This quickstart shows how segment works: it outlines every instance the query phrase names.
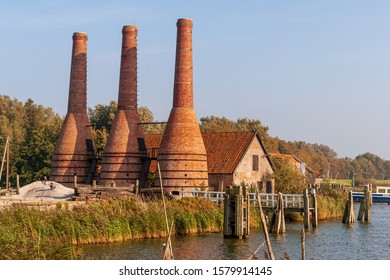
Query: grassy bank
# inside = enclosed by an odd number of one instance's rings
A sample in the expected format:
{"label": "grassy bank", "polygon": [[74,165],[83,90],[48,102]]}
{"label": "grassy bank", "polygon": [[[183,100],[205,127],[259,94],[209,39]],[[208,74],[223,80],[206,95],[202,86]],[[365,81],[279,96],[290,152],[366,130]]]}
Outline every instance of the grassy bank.
{"label": "grassy bank", "polygon": [[[93,202],[89,204],[69,208],[67,203],[58,203],[57,208],[53,210],[43,210],[38,208],[18,205],[3,208],[0,212],[0,259],[77,259],[79,254],[77,245],[92,243],[108,243],[143,238],[160,238],[166,236],[166,227],[162,201],[143,202],[137,199],[127,200],[105,200]],[[213,202],[195,198],[167,201],[169,221],[174,220],[174,234],[192,234],[202,232],[221,232],[223,227],[223,208]],[[340,192],[333,193],[333,190],[328,190],[327,193],[323,192],[318,198],[319,212],[319,220],[338,217],[342,214],[344,204],[344,195]],[[260,220],[257,207],[253,206],[251,210],[251,227],[260,227]],[[301,219],[301,215],[296,215],[297,220]]]}
{"label": "grassy bank", "polygon": [[[347,192],[340,189],[329,186],[330,187],[322,187],[318,190],[317,194],[318,220],[322,220],[335,219],[342,217],[345,205],[347,198]],[[292,221],[303,221],[303,213],[288,213],[286,218]]]}
{"label": "grassy bank", "polygon": [[[165,236],[165,220],[162,203],[158,201],[151,201],[146,203],[133,199],[128,200],[111,200],[94,202],[87,205],[75,207],[71,210],[61,207],[56,210],[44,211],[34,208],[22,206],[5,207],[0,213],[0,259],[68,259],[77,258],[77,244],[116,242],[139,238],[159,238]],[[214,202],[198,199],[184,199],[167,202],[170,220],[174,219],[175,233],[180,234],[187,234],[191,233],[221,231],[223,224],[223,214],[221,210]]]}

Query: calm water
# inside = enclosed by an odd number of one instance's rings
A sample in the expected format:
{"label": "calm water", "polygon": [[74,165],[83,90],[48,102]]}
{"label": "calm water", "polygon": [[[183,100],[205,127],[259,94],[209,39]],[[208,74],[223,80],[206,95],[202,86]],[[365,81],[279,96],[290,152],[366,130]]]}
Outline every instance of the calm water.
{"label": "calm water", "polygon": [[[306,259],[321,260],[390,260],[390,206],[386,204],[373,204],[370,223],[360,222],[350,225],[343,225],[340,220],[320,221],[318,229],[306,229]],[[207,234],[187,236],[175,236],[172,241],[173,250],[175,259],[179,260],[244,259],[249,258],[264,241],[262,230],[252,230],[248,238],[243,240],[229,239],[224,239],[222,234]],[[91,245],[83,247],[84,259],[102,259],[123,260],[127,259],[150,260],[161,260],[164,240],[136,240],[123,243],[106,245]],[[286,227],[287,231],[284,235],[270,235],[275,258],[285,258],[286,254],[292,259],[301,259],[301,241],[300,233],[304,223],[287,223]],[[259,259],[264,259],[264,252],[261,248],[257,254]]]}

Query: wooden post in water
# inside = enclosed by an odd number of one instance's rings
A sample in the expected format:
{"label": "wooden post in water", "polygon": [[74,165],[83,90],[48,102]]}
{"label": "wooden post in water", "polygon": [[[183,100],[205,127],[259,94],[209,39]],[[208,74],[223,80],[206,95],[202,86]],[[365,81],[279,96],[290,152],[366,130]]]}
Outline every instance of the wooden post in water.
{"label": "wooden post in water", "polygon": [[302,260],[305,260],[305,229],[302,229],[301,232],[301,242],[302,256]]}
{"label": "wooden post in water", "polygon": [[266,219],[262,208],[260,196],[256,190],[256,196],[259,208],[260,216],[261,221],[267,247],[268,251],[268,256],[270,260],[275,260],[275,259],[270,241],[269,239],[268,230]]}
{"label": "wooden post in water", "polygon": [[224,223],[223,230],[225,239],[226,238],[230,236],[232,236],[233,229],[232,228],[231,222],[230,220],[232,215],[231,213],[232,211],[231,206],[232,206],[230,202],[231,201],[230,197],[231,191],[232,186],[228,186],[224,195]]}
{"label": "wooden post in water", "polygon": [[369,186],[366,186],[363,200],[362,200],[359,208],[358,219],[357,217],[358,220],[369,221],[370,219],[370,215],[372,204],[372,191],[370,191]]}
{"label": "wooden post in water", "polygon": [[365,219],[363,220],[367,221],[370,221],[371,212],[372,204],[372,192],[370,189],[367,193],[367,198],[366,203],[367,203],[365,211]]}
{"label": "wooden post in water", "polygon": [[235,187],[228,186],[224,198],[224,238],[238,238],[240,239],[245,238],[249,235],[250,221],[250,204],[248,188],[239,186],[233,186]]}
{"label": "wooden post in water", "polygon": [[313,186],[313,188],[311,188],[312,208],[312,225],[313,227],[317,227],[318,225],[318,218],[317,203],[316,190]]}
{"label": "wooden post in water", "polygon": [[284,206],[283,195],[279,191],[278,195],[278,199],[276,208],[273,214],[272,222],[271,227],[271,232],[279,234],[280,233],[285,233],[286,229],[285,230],[285,225]]}
{"label": "wooden post in water", "polygon": [[348,195],[348,199],[345,206],[343,218],[342,223],[350,224],[355,222],[355,218],[353,202],[353,198],[352,191],[349,191]]}
{"label": "wooden post in water", "polygon": [[309,228],[310,224],[310,217],[309,200],[308,189],[305,189],[303,193],[304,211],[304,226],[305,228]]}

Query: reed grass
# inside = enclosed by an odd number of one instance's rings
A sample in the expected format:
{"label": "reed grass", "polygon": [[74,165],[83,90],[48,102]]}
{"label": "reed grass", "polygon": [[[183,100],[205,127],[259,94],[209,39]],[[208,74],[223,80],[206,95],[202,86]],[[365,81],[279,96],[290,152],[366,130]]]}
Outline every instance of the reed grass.
{"label": "reed grass", "polygon": [[[166,237],[166,227],[162,201],[153,201],[143,202],[137,199],[127,199],[125,200],[102,200],[79,206],[69,207],[68,203],[59,203],[53,210],[43,210],[36,207],[31,207],[20,205],[5,207],[0,210],[0,260],[11,259],[77,259],[81,254],[77,245],[92,243],[108,243],[143,238],[159,238]],[[167,201],[169,223],[174,222],[173,233],[177,235],[191,234],[203,232],[221,232],[223,227],[223,207],[213,202],[198,198],[185,198],[178,200]],[[319,194],[318,198],[319,220],[339,217],[342,215],[345,202],[343,192],[331,192]],[[257,207],[253,206],[251,210],[251,228],[261,228]],[[293,215],[290,220],[301,220],[301,215]]]}
{"label": "reed grass", "polygon": [[[78,257],[77,245],[92,243],[104,243],[117,242],[140,238],[160,238],[166,236],[166,229],[165,218],[161,201],[150,201],[146,203],[136,199],[129,199],[125,200],[103,200],[70,209],[58,206],[55,210],[41,210],[37,208],[19,205],[3,208],[0,213],[0,259],[73,259]],[[174,234],[185,234],[201,232],[216,232],[221,231],[223,224],[223,214],[220,208],[213,202],[200,199],[181,199],[167,202],[169,221],[174,220]]]}

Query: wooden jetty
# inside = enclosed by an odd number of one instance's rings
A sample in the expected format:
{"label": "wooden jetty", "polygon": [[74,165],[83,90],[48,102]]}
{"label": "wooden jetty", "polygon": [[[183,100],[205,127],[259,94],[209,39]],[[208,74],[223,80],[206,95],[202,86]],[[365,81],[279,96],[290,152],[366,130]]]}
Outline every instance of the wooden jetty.
{"label": "wooden jetty", "polygon": [[[318,226],[318,221],[317,200],[315,188],[305,189],[302,194],[281,194],[283,207],[278,207],[283,209],[284,214],[294,212],[303,213],[304,219],[304,227],[306,228]],[[223,204],[225,192],[207,191],[182,191],[176,196],[181,197],[198,197],[214,201],[221,204]],[[279,194],[260,193],[262,194],[259,194],[263,211],[266,213],[273,213],[277,207]],[[248,193],[250,204],[257,204],[256,193]]]}

